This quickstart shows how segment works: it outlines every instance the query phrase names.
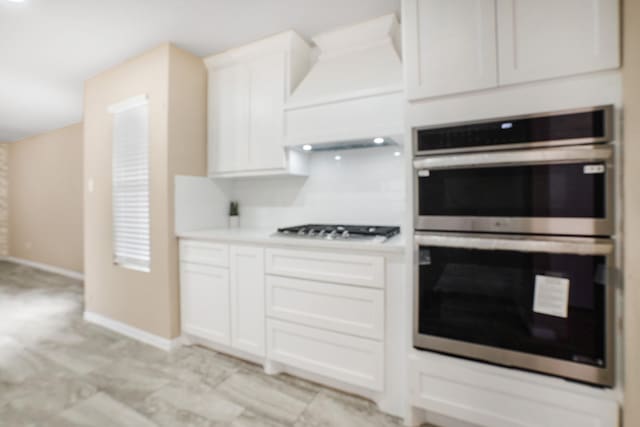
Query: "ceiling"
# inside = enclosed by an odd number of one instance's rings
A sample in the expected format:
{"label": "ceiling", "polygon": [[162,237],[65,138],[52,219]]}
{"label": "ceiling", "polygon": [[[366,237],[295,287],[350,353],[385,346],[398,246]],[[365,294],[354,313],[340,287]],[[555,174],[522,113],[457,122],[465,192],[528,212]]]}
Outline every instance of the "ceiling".
{"label": "ceiling", "polygon": [[308,38],[314,34],[399,10],[401,0],[73,0],[26,0],[22,3],[0,0],[0,141],[10,142],[82,121],[82,89],[85,80],[129,58],[167,41],[202,57],[288,29],[293,29]]}

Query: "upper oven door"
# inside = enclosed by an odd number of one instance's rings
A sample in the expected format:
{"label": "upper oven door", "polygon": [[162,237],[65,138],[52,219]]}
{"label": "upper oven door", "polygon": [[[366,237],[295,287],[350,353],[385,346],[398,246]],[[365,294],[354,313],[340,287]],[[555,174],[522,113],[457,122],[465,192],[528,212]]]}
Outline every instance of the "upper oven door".
{"label": "upper oven door", "polygon": [[414,161],[416,183],[415,188],[415,229],[422,230],[497,232],[594,236],[613,234],[613,173],[612,150],[609,146],[586,146],[580,147],[469,154],[420,158]]}

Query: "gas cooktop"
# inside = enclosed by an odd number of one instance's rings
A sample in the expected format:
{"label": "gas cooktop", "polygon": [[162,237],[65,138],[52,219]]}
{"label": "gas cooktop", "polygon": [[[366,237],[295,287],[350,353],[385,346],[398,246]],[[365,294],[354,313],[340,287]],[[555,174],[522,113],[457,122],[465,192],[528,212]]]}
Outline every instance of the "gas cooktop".
{"label": "gas cooktop", "polygon": [[282,228],[278,228],[278,234],[287,236],[333,240],[367,240],[377,242],[383,242],[400,233],[400,227],[396,226],[349,225],[313,224],[306,224],[297,226]]}

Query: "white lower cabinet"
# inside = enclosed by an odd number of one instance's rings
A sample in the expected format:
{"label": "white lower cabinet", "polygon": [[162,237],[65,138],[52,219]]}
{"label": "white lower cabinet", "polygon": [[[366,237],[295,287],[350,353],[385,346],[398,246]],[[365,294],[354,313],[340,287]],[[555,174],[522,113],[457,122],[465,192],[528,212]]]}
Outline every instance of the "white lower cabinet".
{"label": "white lower cabinet", "polygon": [[[185,240],[180,243],[182,329],[186,337],[228,347],[230,354],[266,362],[276,362],[284,368],[291,367],[324,377],[328,380],[377,392],[384,390],[385,300],[385,257],[322,251],[297,250]],[[216,350],[225,351],[217,345]]]}
{"label": "white lower cabinet", "polygon": [[230,246],[231,312],[232,347],[259,356],[265,356],[265,311],[264,294],[265,290],[264,265],[264,252],[263,248],[244,246]]}
{"label": "white lower cabinet", "polygon": [[215,267],[181,262],[181,302],[182,332],[201,337],[216,343],[230,345],[229,273],[226,268]]}
{"label": "white lower cabinet", "polygon": [[[480,426],[505,427],[619,427],[618,395],[614,390],[600,389],[526,372],[511,370],[476,362],[453,358],[433,353],[426,352],[410,357],[410,405],[430,412],[440,414]],[[423,420],[417,420],[416,425]]]}
{"label": "white lower cabinet", "polygon": [[323,376],[376,391],[382,391],[384,387],[383,375],[384,371],[384,348],[381,342],[304,326],[272,319],[267,320],[267,354],[269,359],[286,364]]}
{"label": "white lower cabinet", "polygon": [[265,357],[264,269],[264,249],[259,247],[245,246],[232,246],[218,243],[183,241],[180,246],[181,250],[181,308],[182,332],[193,338],[199,338],[229,347],[259,357]]}

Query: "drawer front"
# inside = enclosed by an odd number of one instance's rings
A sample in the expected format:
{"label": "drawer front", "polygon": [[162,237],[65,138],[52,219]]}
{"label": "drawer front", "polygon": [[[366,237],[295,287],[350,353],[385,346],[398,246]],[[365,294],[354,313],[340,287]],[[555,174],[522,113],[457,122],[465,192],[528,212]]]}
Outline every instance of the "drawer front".
{"label": "drawer front", "polygon": [[[433,412],[452,417],[474,424],[499,427],[619,427],[619,410],[615,395],[606,391],[575,384],[575,390],[569,390],[564,381],[550,378],[531,380],[536,375],[449,357],[431,353],[426,353],[410,357],[410,378],[411,404]],[[587,393],[577,388],[590,388]]]}
{"label": "drawer front", "polygon": [[382,392],[384,384],[383,378],[384,360],[383,344],[377,341],[345,335],[271,319],[267,319],[267,354],[269,359],[320,375],[365,388]]}
{"label": "drawer front", "polygon": [[340,285],[276,276],[267,276],[267,292],[266,297],[267,313],[269,317],[348,334],[380,340],[384,338],[384,294],[383,290]]}
{"label": "drawer front", "polygon": [[229,268],[229,245],[189,240],[180,240],[180,261],[184,262]]}
{"label": "drawer front", "polygon": [[384,257],[307,251],[296,251],[280,249],[268,249],[266,253],[266,267],[267,273],[277,275],[361,286],[380,288],[384,287]]}

